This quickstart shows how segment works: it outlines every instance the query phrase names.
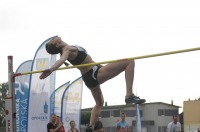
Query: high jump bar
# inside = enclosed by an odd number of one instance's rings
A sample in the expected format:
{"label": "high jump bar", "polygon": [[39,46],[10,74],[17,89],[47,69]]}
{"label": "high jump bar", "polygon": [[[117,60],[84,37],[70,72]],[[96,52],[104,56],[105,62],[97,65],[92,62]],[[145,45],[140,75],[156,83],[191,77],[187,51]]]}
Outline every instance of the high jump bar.
{"label": "high jump bar", "polygon": [[[178,50],[172,51],[160,53],[145,55],[133,57],[120,59],[112,60],[105,61],[99,62],[90,63],[77,65],[65,67],[58,68],[57,70],[60,70],[69,69],[83,67],[91,66],[101,64],[113,63],[118,62],[125,60],[134,60],[147,58],[154,57],[162,56],[167,55],[182,53],[187,52],[195,51],[200,50],[200,47],[195,47],[197,48],[193,48]],[[44,71],[45,70],[36,70],[38,71],[26,72],[22,73],[18,73],[14,74],[14,76],[18,76],[30,74],[40,73]]]}

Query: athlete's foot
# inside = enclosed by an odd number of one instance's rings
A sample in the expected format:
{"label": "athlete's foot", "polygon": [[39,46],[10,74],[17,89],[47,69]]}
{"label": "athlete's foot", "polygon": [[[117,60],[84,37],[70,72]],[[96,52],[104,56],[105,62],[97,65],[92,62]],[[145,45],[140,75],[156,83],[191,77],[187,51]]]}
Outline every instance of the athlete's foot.
{"label": "athlete's foot", "polygon": [[136,97],[133,93],[132,95],[128,96],[125,97],[125,100],[126,104],[133,104],[131,103],[140,104],[144,103],[147,101],[144,99],[140,99],[137,95]]}

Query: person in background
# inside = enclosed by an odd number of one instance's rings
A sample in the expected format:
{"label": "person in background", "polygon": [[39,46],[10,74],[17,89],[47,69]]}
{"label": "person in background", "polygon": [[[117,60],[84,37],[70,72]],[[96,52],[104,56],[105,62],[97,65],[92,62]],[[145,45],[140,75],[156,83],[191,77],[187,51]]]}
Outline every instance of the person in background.
{"label": "person in background", "polygon": [[125,121],[126,115],[123,111],[121,114],[121,122],[120,120],[117,124],[116,132],[129,132],[129,124]]}
{"label": "person in background", "polygon": [[98,120],[99,121],[96,121],[94,128],[94,132],[104,132],[104,130],[102,122]]}
{"label": "person in background", "polygon": [[74,126],[76,125],[74,120],[71,120],[70,123],[70,130],[69,128],[68,132],[81,132]]}
{"label": "person in background", "polygon": [[179,120],[179,116],[177,115],[173,115],[173,121],[170,122],[167,127],[167,132],[181,132],[181,125],[179,121],[177,120]]}
{"label": "person in background", "polygon": [[62,123],[56,124],[57,117],[56,114],[52,114],[51,117],[51,123],[50,121],[47,125],[47,132],[59,132],[60,128],[64,125]]}
{"label": "person in background", "polygon": [[[57,116],[56,124],[59,125],[61,123],[62,123],[60,118],[61,117]],[[59,130],[59,132],[65,132],[65,129],[63,125],[62,125]]]}

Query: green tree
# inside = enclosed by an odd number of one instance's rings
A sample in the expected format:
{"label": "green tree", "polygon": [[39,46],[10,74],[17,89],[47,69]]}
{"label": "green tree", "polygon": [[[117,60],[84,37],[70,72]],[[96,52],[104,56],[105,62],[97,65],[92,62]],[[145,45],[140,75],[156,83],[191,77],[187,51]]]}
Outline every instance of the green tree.
{"label": "green tree", "polygon": [[0,127],[3,126],[5,126],[6,123],[5,122],[6,115],[5,114],[5,97],[7,96],[8,92],[8,83],[0,83]]}
{"label": "green tree", "polygon": [[91,112],[82,112],[81,119],[81,124],[89,124]]}

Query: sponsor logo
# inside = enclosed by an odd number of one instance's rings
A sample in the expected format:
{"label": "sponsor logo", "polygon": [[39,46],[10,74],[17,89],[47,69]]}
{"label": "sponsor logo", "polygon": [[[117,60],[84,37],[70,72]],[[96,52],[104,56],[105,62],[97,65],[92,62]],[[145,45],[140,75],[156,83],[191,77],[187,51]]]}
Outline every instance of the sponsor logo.
{"label": "sponsor logo", "polygon": [[44,107],[43,111],[44,109],[44,113],[48,113],[48,106],[46,100],[45,102]]}
{"label": "sponsor logo", "polygon": [[80,102],[81,101],[80,94],[79,92],[72,92],[70,91],[66,94],[68,95],[64,97],[64,99],[70,102]]}
{"label": "sponsor logo", "polygon": [[49,66],[49,59],[47,58],[40,58],[36,60],[36,69],[39,70],[47,69]]}
{"label": "sponsor logo", "polygon": [[34,120],[47,121],[48,119],[48,105],[46,100],[43,106],[43,112],[45,112],[35,116],[32,116],[31,119]]}

